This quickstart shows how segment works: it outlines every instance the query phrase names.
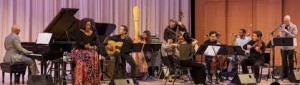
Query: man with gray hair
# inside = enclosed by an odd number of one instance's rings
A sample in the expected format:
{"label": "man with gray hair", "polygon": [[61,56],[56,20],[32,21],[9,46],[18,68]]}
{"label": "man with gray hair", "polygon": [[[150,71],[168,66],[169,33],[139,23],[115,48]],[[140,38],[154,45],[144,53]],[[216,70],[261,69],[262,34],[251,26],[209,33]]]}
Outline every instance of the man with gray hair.
{"label": "man with gray hair", "polygon": [[[34,75],[35,75],[39,72],[38,71],[36,64],[32,59],[25,56],[22,54],[31,54],[34,52],[30,51],[29,51],[25,49],[21,46],[20,37],[19,39],[18,35],[20,32],[20,27],[17,25],[13,25],[11,30],[11,34],[10,34],[7,36],[6,36],[4,44],[6,52],[5,51],[5,55],[3,59],[4,62],[13,62],[11,63],[18,62],[23,62],[27,64],[29,66],[31,74]],[[15,78],[15,82],[18,83],[19,81],[20,74],[17,74]]]}
{"label": "man with gray hair", "polygon": [[[295,55],[294,51],[296,47],[297,46],[282,46],[281,49],[282,64],[283,68],[283,73],[282,77],[285,78],[287,78],[288,74],[293,72],[294,64],[293,66],[294,60],[294,55]],[[296,25],[291,22],[291,17],[289,15],[285,15],[284,19],[284,23],[281,26],[279,30],[280,37],[292,38],[296,38],[298,32],[297,29]]]}

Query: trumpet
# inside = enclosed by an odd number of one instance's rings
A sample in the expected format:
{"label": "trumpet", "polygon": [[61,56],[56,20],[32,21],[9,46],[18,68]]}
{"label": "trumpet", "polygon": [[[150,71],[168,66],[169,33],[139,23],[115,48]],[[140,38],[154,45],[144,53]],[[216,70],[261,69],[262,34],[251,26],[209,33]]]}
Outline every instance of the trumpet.
{"label": "trumpet", "polygon": [[234,45],[236,42],[237,37],[238,39],[238,35],[234,33],[232,33],[233,37],[233,39],[231,45]]}

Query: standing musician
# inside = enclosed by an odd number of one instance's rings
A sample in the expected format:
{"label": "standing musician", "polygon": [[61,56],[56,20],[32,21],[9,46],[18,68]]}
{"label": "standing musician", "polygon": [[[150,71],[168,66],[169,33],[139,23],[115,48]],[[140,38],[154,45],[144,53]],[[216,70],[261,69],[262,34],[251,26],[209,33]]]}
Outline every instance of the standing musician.
{"label": "standing musician", "polygon": [[[169,39],[175,39],[177,38],[176,34],[178,31],[185,32],[187,31],[185,27],[181,22],[177,22],[173,19],[169,20],[169,26],[166,27],[164,31],[164,40],[167,41]],[[177,40],[174,41],[176,42]]]}
{"label": "standing musician", "polygon": [[178,63],[182,66],[189,67],[193,68],[190,70],[191,76],[193,80],[196,85],[199,84],[206,84],[205,81],[206,81],[205,66],[203,64],[195,62],[193,59],[193,56],[195,51],[194,47],[197,43],[198,41],[190,37],[189,33],[184,33],[183,35],[179,36],[178,41],[179,42],[177,46],[176,44],[175,51],[175,55],[176,55],[175,59],[179,61]]}
{"label": "standing musician", "polygon": [[[133,42],[131,38],[127,35],[128,33],[128,27],[124,25],[119,26],[118,35],[111,36],[109,40],[108,41],[112,40],[113,41],[117,42],[121,42],[123,43],[121,47],[120,48],[120,52],[115,52],[114,55],[116,58],[115,57],[116,63],[115,67],[119,66],[117,64],[121,63],[121,65],[123,76],[126,75],[126,61],[130,64],[131,68],[131,77],[132,77],[135,84],[139,84],[138,83],[135,79],[136,75],[135,77],[136,69],[136,64],[133,58],[130,54],[132,52]],[[106,44],[106,48],[109,50],[112,50],[116,49],[116,48],[109,44],[107,46]],[[118,70],[119,69],[115,68],[113,79],[116,78],[117,75],[115,74],[118,74]]]}
{"label": "standing musician", "polygon": [[[215,74],[218,75],[220,79],[221,79],[220,75],[217,74],[220,74],[215,72],[217,71],[213,71],[217,69],[216,65],[212,65],[218,63],[216,62],[211,62],[216,59],[213,58],[216,56],[205,56],[205,61],[208,72],[208,76],[210,80],[210,82],[212,82],[212,78],[213,74],[217,73]],[[204,42],[203,45],[207,46],[210,45],[218,45],[222,44],[218,41],[218,38],[221,36],[215,31],[211,31],[208,36],[210,38]],[[216,80],[216,83],[218,83],[218,77]]]}
{"label": "standing musician", "polygon": [[[283,70],[283,76],[281,77],[286,78],[287,78],[288,74],[293,72],[294,64],[294,57],[295,53],[294,53],[296,46],[282,46],[281,49],[281,55]],[[298,32],[297,29],[296,25],[291,22],[291,17],[288,15],[287,14],[284,18],[284,24],[282,24],[279,30],[280,30],[280,37],[291,37],[295,38],[296,37]]]}
{"label": "standing musician", "polygon": [[262,65],[263,65],[264,60],[265,44],[261,39],[262,37],[262,32],[260,31],[254,31],[252,36],[252,40],[247,43],[247,44],[242,47],[245,49],[250,50],[250,56],[246,59],[245,59],[241,62],[242,68],[242,73],[248,73],[248,69],[247,66],[252,66],[252,72],[253,72],[257,82],[258,82],[259,74],[259,69],[260,71],[259,67]]}

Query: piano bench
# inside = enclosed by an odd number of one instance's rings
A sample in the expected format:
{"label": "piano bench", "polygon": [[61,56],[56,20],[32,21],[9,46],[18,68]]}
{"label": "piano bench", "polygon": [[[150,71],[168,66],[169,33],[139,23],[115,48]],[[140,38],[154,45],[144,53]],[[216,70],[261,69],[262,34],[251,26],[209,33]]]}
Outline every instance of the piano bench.
{"label": "piano bench", "polygon": [[[24,85],[24,76],[26,71],[27,65],[23,62],[18,62],[10,63],[12,62],[8,62],[6,63],[0,63],[1,68],[2,72],[2,83],[4,83],[5,73],[10,73],[10,84],[12,84],[12,74],[16,75],[17,73],[21,75],[19,76],[22,76],[22,82]],[[15,79],[16,81],[16,78]]]}

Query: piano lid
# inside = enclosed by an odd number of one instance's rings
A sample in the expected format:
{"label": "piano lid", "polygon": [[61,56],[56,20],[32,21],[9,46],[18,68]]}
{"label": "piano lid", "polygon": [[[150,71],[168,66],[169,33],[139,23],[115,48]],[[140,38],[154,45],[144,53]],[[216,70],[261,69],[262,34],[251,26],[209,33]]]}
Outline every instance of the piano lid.
{"label": "piano lid", "polygon": [[46,28],[44,31],[45,32],[51,33],[53,34],[52,39],[54,39],[56,41],[65,41],[71,39],[69,38],[73,39],[73,36],[72,36],[76,31],[77,28],[78,30],[80,20],[79,20],[76,18],[74,16],[79,9],[75,8],[62,8],[60,11],[51,22]]}
{"label": "piano lid", "polygon": [[99,36],[100,35],[104,35],[108,36],[109,35],[113,32],[114,32],[115,28],[116,30],[116,25],[115,24],[107,23],[97,23],[95,25]]}

